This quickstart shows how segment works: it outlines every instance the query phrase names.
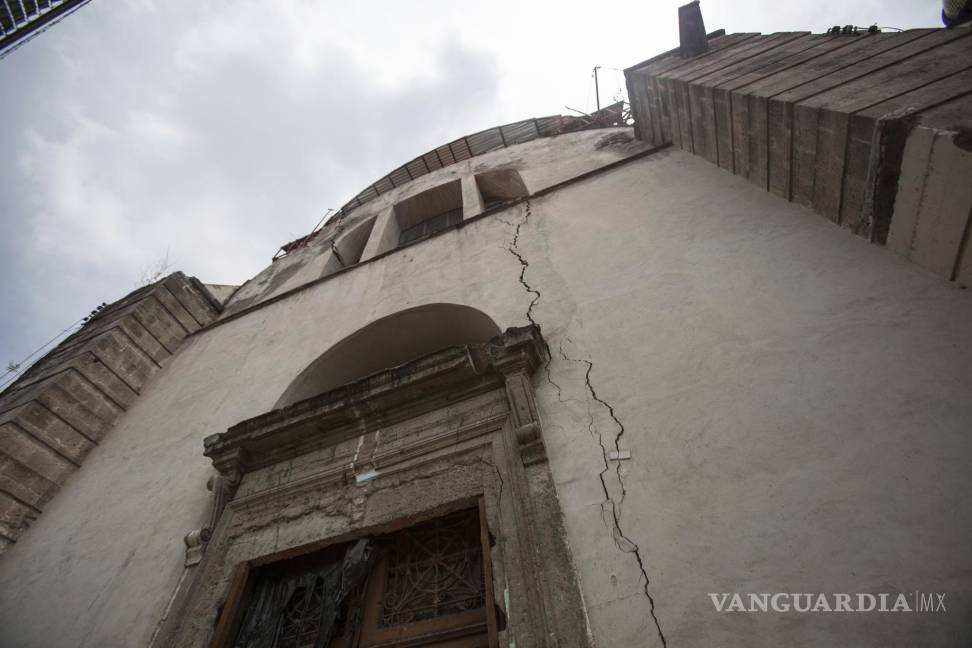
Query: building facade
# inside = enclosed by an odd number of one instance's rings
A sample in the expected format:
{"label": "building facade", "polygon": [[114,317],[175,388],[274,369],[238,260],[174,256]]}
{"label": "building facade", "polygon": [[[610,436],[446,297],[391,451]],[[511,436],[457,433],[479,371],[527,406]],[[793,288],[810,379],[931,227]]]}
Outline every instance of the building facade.
{"label": "building facade", "polygon": [[[628,70],[635,126],[624,125],[620,106],[590,117],[529,120],[465,137],[428,152],[371,185],[314,234],[286,245],[270,266],[237,289],[208,286],[177,273],[103,310],[2,395],[0,489],[5,550],[0,559],[0,643],[7,646],[710,646],[761,645],[958,646],[971,640],[969,431],[972,427],[972,299],[965,290],[970,199],[968,133],[954,115],[967,116],[968,73],[935,62],[971,52],[967,33],[920,29],[898,35],[709,35],[700,52],[670,52]],[[792,593],[944,595],[945,608],[925,612],[719,611],[719,597]],[[940,90],[927,115],[909,99],[884,112],[862,113],[920,88]],[[875,69],[901,81],[854,103]],[[776,159],[774,123],[789,127],[788,154]],[[799,83],[817,83],[816,92],[798,93]],[[895,48],[901,57],[867,62]]]}

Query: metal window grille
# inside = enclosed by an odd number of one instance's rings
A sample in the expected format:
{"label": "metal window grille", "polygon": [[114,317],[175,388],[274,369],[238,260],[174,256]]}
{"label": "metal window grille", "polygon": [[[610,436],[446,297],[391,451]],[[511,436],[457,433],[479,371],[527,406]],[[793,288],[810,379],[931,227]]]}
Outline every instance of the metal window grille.
{"label": "metal window grille", "polygon": [[384,627],[416,622],[483,608],[485,591],[483,578],[478,511],[472,510],[437,519],[395,534],[387,550],[385,585],[380,623]]}
{"label": "metal window grille", "polygon": [[403,245],[409,243],[431,236],[436,233],[449,227],[460,223],[462,219],[462,208],[458,207],[432,216],[416,224],[401,231],[399,241],[399,245]]}

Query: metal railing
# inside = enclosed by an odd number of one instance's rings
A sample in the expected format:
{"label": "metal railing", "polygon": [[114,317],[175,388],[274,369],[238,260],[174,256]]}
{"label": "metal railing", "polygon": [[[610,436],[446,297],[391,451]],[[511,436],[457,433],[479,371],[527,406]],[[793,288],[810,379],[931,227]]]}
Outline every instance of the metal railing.
{"label": "metal railing", "polygon": [[[492,151],[546,137],[596,128],[630,125],[631,116],[628,102],[619,101],[593,113],[574,116],[557,115],[519,121],[488,129],[459,138],[436,148],[400,166],[370,185],[345,204],[326,221],[343,218],[359,207],[396,188],[426,174]],[[283,245],[272,259],[276,260],[306,245],[315,238],[323,223],[307,235]]]}

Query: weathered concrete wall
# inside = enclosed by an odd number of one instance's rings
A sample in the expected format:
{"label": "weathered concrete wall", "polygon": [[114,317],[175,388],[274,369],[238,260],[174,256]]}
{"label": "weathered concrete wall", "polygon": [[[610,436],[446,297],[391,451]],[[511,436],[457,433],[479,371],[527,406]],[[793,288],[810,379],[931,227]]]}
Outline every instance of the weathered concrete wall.
{"label": "weathered concrete wall", "polygon": [[[270,409],[297,374],[339,340],[380,317],[426,303],[455,303],[483,310],[502,328],[537,322],[551,347],[554,359],[535,381],[551,468],[594,637],[599,646],[659,645],[659,627],[671,646],[749,645],[756,636],[765,645],[946,646],[969,643],[967,581],[972,515],[964,502],[972,477],[965,467],[972,410],[972,345],[969,340],[972,297],[901,258],[842,232],[805,210],[682,151],[657,153],[340,273],[192,337],[74,476],[72,483],[0,562],[0,631],[5,646],[146,646],[183,569],[182,535],[206,522],[209,504],[205,483],[212,470],[202,455],[202,438]],[[916,590],[948,592],[949,614],[719,614],[707,592],[892,592]],[[595,142],[579,135],[548,140],[564,167],[575,167]],[[624,492],[605,456],[615,442],[632,456],[621,464]],[[560,171],[554,155],[544,169],[520,169],[524,179]]]}
{"label": "weathered concrete wall", "polygon": [[[969,454],[972,394],[972,299],[968,293],[767,194],[749,191],[746,183],[686,154],[675,151],[622,168],[599,181],[565,190],[532,205],[530,220],[520,228],[519,253],[530,262],[524,280],[541,296],[532,312],[556,353],[551,374],[559,387],[541,391],[548,447],[595,635],[603,646],[645,645],[652,631],[634,557],[620,552],[603,530],[603,490],[595,475],[606,468],[598,442],[611,449],[616,438],[633,456],[621,466],[624,483],[621,529],[638,548],[661,627],[670,646],[763,645],[952,646],[970,642],[967,545],[972,535],[972,514],[965,502],[972,482],[964,457]],[[948,592],[949,614],[719,614],[708,599],[707,592],[904,592],[916,590]],[[592,222],[588,214],[610,198],[613,209],[610,221]],[[607,484],[616,503],[623,495],[613,478]],[[594,418],[594,441],[584,423],[589,411]]]}
{"label": "weathered concrete wall", "polygon": [[[534,193],[651,147],[634,139],[627,128],[607,128],[538,139],[514,147],[504,148],[455,163],[394,188],[390,186],[379,195],[347,215],[346,219],[329,221],[317,236],[307,245],[276,261],[241,286],[228,303],[223,317],[229,317],[292,290],[393,250],[398,247],[399,231],[393,212],[395,205],[426,190],[460,179],[462,188],[464,220],[473,219],[485,210],[474,175],[492,169],[512,169],[518,171],[529,192]],[[362,227],[372,227],[370,237],[363,246],[354,245],[357,257],[341,247]],[[564,156],[565,147],[581,146],[584,155]],[[352,260],[356,263],[347,263],[340,259]]]}
{"label": "weathered concrete wall", "polygon": [[[709,53],[685,59],[671,52],[625,71],[639,138],[657,145],[668,141],[785,198],[808,207],[836,223],[881,245],[886,242],[897,218],[914,222],[914,207],[897,205],[902,172],[929,178],[926,194],[941,216],[925,221],[933,227],[942,220],[949,242],[922,240],[912,260],[950,279],[960,280],[954,270],[966,248],[961,233],[970,226],[972,199],[964,189],[969,179],[969,166],[954,167],[915,148],[910,133],[917,123],[949,137],[957,133],[967,141],[971,129],[968,94],[972,89],[972,73],[966,65],[972,50],[972,31],[961,29],[920,29],[894,33],[839,35],[788,32],[773,34],[735,34],[711,38]],[[951,228],[961,231],[953,244]]]}
{"label": "weathered concrete wall", "polygon": [[[966,121],[966,130],[958,131],[919,125],[909,134],[905,148],[895,203],[895,217],[891,224],[888,247],[917,263],[966,287],[972,286],[972,246],[969,242],[972,225],[972,132],[972,121]],[[968,111],[966,115],[972,117],[972,96],[967,96],[962,103]]]}

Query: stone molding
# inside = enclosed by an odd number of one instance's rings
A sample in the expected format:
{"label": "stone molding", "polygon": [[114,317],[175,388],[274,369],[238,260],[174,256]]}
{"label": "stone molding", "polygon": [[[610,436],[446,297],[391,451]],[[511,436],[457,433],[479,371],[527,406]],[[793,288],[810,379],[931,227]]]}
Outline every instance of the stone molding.
{"label": "stone molding", "polygon": [[[492,550],[494,602],[507,618],[500,644],[586,646],[580,597],[546,458],[530,377],[544,361],[542,340],[534,326],[509,330],[486,343],[446,349],[236,425],[205,440],[205,452],[224,479],[241,484],[212,525],[212,540],[187,546],[194,569],[172,630],[172,645],[203,646],[210,640],[216,608],[243,564],[248,569],[365,534],[381,533],[481,501],[495,545]],[[196,543],[202,529],[189,538]]]}
{"label": "stone molding", "polygon": [[543,353],[539,335],[533,327],[510,328],[486,343],[446,349],[395,368],[380,372],[322,394],[238,423],[225,432],[204,438],[204,454],[213,460],[217,470],[250,470],[282,461],[365,431],[378,429],[438,408],[459,397],[468,397],[505,385],[515,408],[518,425],[538,420],[528,375],[540,365]]}
{"label": "stone molding", "polygon": [[200,282],[178,271],[153,284],[139,289],[118,301],[101,309],[80,328],[22,374],[0,397],[0,552],[16,541],[66,481],[143,391],[151,377],[163,368],[188,335],[215,320],[222,308]]}

